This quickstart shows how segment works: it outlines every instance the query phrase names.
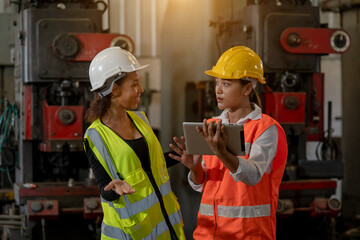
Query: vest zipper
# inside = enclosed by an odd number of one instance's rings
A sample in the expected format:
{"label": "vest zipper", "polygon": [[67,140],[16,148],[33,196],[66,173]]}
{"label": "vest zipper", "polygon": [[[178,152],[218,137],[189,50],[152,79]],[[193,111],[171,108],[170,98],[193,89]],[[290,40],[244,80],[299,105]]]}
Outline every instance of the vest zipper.
{"label": "vest zipper", "polygon": [[152,185],[155,191],[155,193],[159,201],[162,213],[164,217],[166,223],[169,229],[170,233],[170,235],[175,237],[176,235],[176,239],[173,239],[171,236],[171,239],[176,240],[178,239],[174,230],[172,226],[165,208],[162,196],[158,188],[151,172],[146,171],[146,175],[147,174]]}
{"label": "vest zipper", "polygon": [[150,171],[145,171],[145,172],[148,176],[152,186],[153,186],[155,193],[159,201],[161,210],[164,217],[166,223],[169,229],[171,240],[178,240],[177,236],[170,221],[164,205],[163,199],[161,194],[157,186],[151,170],[151,164],[149,147],[145,137],[144,136],[130,117],[130,118],[133,123],[135,127],[142,136],[144,139],[144,141],[148,150],[147,156],[148,154],[148,160],[150,168]]}

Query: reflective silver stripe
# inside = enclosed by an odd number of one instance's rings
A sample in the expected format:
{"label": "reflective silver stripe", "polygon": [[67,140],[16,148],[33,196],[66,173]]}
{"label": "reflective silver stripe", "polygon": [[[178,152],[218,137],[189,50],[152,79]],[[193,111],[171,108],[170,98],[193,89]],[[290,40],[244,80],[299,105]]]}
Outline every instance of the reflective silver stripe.
{"label": "reflective silver stripe", "polygon": [[97,131],[96,129],[92,128],[87,130],[88,135],[93,144],[94,144],[96,148],[104,159],[111,174],[113,179],[118,179],[117,172],[111,160],[106,147],[100,135]]}
{"label": "reflective silver stripe", "polygon": [[263,217],[270,216],[271,210],[271,206],[270,204],[266,204],[264,205],[244,206],[223,206],[219,205],[218,208],[218,216],[222,217],[237,218],[250,218]]}
{"label": "reflective silver stripe", "polygon": [[[127,219],[137,214],[150,208],[159,201],[156,195],[155,191],[149,195],[149,196],[131,204],[128,199],[127,195],[123,195],[125,201],[126,207],[124,208],[116,208],[113,203],[106,200],[101,197],[101,201],[105,203],[109,204],[110,207],[115,208],[121,219]],[[171,192],[170,183],[170,181],[165,182],[167,183],[162,184],[159,188],[160,192],[161,192],[162,196],[165,196]]]}
{"label": "reflective silver stripe", "polygon": [[182,219],[182,215],[180,210],[180,208],[177,212],[170,215],[169,214],[169,219],[172,226],[173,224],[173,226],[177,224],[181,223]]}
{"label": "reflective silver stripe", "polygon": [[145,116],[141,111],[131,111],[145,122],[151,127],[151,126],[148,120]]}
{"label": "reflective silver stripe", "polygon": [[250,152],[250,151],[252,144],[248,142],[245,142],[245,154],[249,154]]}
{"label": "reflective silver stripe", "polygon": [[[128,240],[132,239],[130,235],[125,233],[122,229],[107,225],[103,222],[102,223],[101,230],[103,235],[116,239]],[[156,237],[164,233],[169,230],[165,220],[164,220],[159,223],[153,228],[151,233],[144,238],[145,240],[149,240],[156,239]],[[177,224],[181,223],[181,216],[180,209],[178,212],[174,213],[169,216],[170,221],[173,226]],[[141,223],[140,223],[138,231],[140,230],[141,232]]]}
{"label": "reflective silver stripe", "polygon": [[127,234],[121,229],[116,227],[110,226],[102,222],[101,229],[101,233],[108,237],[110,237],[116,239],[126,240],[130,240],[133,238],[128,234]]}
{"label": "reflective silver stripe", "polygon": [[205,204],[201,203],[199,208],[199,212],[201,215],[212,216],[213,216],[213,209],[212,205]]}
{"label": "reflective silver stripe", "polygon": [[[151,234],[150,234],[143,239],[148,240],[156,239],[156,237],[160,235],[169,230],[165,220],[157,224],[157,226],[152,230]],[[170,215],[169,214],[169,219],[172,225],[173,226],[177,224],[181,223],[181,216],[180,209],[179,211]]]}

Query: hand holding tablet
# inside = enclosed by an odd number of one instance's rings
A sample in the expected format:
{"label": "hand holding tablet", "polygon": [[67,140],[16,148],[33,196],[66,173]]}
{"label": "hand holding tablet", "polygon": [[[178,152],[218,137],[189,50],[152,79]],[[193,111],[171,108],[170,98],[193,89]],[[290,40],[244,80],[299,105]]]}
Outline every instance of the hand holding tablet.
{"label": "hand holding tablet", "polygon": [[[183,125],[184,134],[186,141],[185,143],[186,147],[187,154],[210,155],[214,155],[208,144],[204,138],[196,129],[196,127],[202,128],[204,123],[200,122],[184,122]],[[222,124],[225,128],[226,133],[228,141],[227,142],[227,149],[232,153],[237,156],[241,156],[245,155],[244,132],[243,125],[231,124]],[[216,125],[214,125],[214,131],[216,131]]]}

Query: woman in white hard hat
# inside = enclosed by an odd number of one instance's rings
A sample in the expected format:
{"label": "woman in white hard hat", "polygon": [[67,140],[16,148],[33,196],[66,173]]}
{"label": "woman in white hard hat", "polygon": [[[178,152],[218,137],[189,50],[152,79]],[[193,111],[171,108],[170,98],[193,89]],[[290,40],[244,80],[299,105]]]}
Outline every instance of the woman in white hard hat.
{"label": "woman in white hard hat", "polygon": [[171,190],[168,172],[162,149],[143,112],[129,111],[137,108],[141,95],[144,91],[139,80],[139,70],[144,68],[132,54],[118,47],[110,47],[97,54],[91,63],[89,71],[90,82],[92,87],[91,91],[95,91],[97,96],[90,106],[85,117],[87,121],[91,123],[84,136],[84,147],[101,193],[101,202],[104,215],[101,230],[101,239],[185,239],[181,214],[179,205],[174,194]]}
{"label": "woman in white hard hat", "polygon": [[[195,240],[207,239],[276,239],[276,212],[279,188],[282,179],[287,157],[287,146],[285,133],[279,123],[267,115],[261,113],[260,101],[255,90],[257,83],[265,84],[261,59],[255,52],[246,47],[238,46],[224,52],[213,69],[205,72],[205,73],[216,78],[216,96],[219,109],[224,110],[221,115],[203,122],[203,127],[196,130],[204,137],[215,155],[203,156],[193,156],[186,153],[185,145],[175,137],[176,146],[170,143],[171,148],[181,156],[170,155],[176,160],[181,162],[190,169],[188,180],[193,189],[203,193],[199,209],[196,228],[193,234]],[[227,139],[225,129],[222,124],[243,124],[244,128],[246,155],[241,157],[233,155],[226,149]],[[216,132],[212,131],[215,122],[217,123]],[[186,140],[182,137],[183,142]]]}

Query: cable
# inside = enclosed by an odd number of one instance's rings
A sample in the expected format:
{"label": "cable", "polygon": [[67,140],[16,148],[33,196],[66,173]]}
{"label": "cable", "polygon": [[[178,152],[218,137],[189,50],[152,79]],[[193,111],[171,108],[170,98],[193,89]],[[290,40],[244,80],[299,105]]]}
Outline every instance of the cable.
{"label": "cable", "polygon": [[6,105],[6,107],[2,114],[0,116],[0,158],[1,158],[4,145],[5,141],[6,142],[10,143],[10,149],[14,152],[15,158],[15,162],[13,167],[11,168],[5,167],[7,168],[1,168],[0,166],[0,171],[5,172],[7,172],[9,179],[10,183],[12,184],[9,173],[10,171],[14,171],[18,163],[18,155],[16,147],[14,147],[14,144],[13,139],[17,140],[18,139],[19,131],[19,113],[17,108],[15,104],[11,104],[7,99],[4,99],[0,100],[0,105]]}
{"label": "cable", "polygon": [[[318,143],[315,151],[317,159],[318,160],[324,161],[325,160],[341,160],[342,156],[342,153],[336,142],[332,140],[329,136],[324,136],[324,139]],[[331,128],[330,130],[326,130],[325,132],[331,133],[335,130]],[[330,153],[330,158],[329,155],[329,151]]]}

